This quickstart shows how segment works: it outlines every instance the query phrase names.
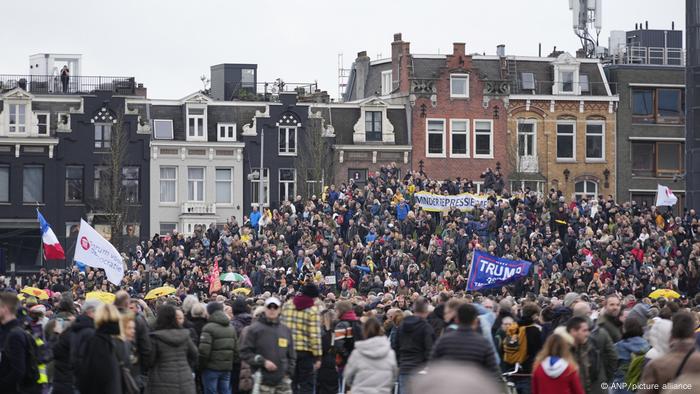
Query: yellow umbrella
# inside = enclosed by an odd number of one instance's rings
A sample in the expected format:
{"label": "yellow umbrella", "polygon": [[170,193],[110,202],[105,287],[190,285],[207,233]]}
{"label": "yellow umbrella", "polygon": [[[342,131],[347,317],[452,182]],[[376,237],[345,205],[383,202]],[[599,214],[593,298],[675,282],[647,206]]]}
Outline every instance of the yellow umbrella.
{"label": "yellow umbrella", "polygon": [[243,287],[239,288],[237,288],[233,290],[232,291],[233,294],[244,295],[246,296],[250,294],[251,290],[251,289]]}
{"label": "yellow umbrella", "polygon": [[176,289],[172,287],[168,286],[163,286],[150,290],[144,298],[146,300],[150,300],[176,293]]}
{"label": "yellow umbrella", "polygon": [[22,293],[33,296],[41,300],[47,300],[49,297],[46,291],[39,289],[35,287],[26,287],[21,290]]}
{"label": "yellow umbrella", "polygon": [[649,298],[655,299],[660,297],[669,298],[680,298],[680,294],[670,289],[658,289],[649,294]]}
{"label": "yellow umbrella", "polygon": [[27,297],[23,294],[18,294],[18,298],[21,302],[22,301]]}
{"label": "yellow umbrella", "polygon": [[87,292],[85,299],[88,300],[94,299],[109,304],[114,302],[115,298],[115,294],[107,292],[101,291],[95,291],[91,292]]}

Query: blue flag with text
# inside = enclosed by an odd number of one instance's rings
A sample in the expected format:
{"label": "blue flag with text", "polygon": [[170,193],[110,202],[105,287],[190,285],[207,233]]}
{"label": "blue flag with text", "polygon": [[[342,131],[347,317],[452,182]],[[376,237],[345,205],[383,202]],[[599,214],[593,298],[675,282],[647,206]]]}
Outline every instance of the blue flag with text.
{"label": "blue flag with text", "polygon": [[503,258],[496,257],[481,251],[475,251],[473,257],[469,273],[466,290],[478,290],[494,288],[507,284],[527,276],[530,269],[531,263],[526,261],[518,260],[510,260]]}

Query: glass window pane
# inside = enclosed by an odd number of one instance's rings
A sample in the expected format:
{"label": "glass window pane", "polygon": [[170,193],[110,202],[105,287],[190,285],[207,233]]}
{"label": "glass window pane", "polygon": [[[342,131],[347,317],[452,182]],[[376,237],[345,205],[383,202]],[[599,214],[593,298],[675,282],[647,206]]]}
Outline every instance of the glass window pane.
{"label": "glass window pane", "polygon": [[475,154],[480,155],[490,155],[490,135],[486,134],[477,134],[475,138]]}
{"label": "glass window pane", "polygon": [[568,92],[573,91],[573,83],[574,73],[570,71],[563,71],[562,73],[561,71],[562,87],[562,91],[564,91]]}
{"label": "glass window pane", "polygon": [[204,115],[204,108],[188,108],[188,114],[191,115]]}
{"label": "glass window pane", "polygon": [[557,158],[573,158],[573,137],[566,135],[558,135],[557,138]]}
{"label": "glass window pane", "polygon": [[231,179],[231,170],[229,169],[216,169],[216,180],[219,181],[230,181]]}
{"label": "glass window pane", "polygon": [[66,201],[83,201],[83,166],[66,166]]}
{"label": "glass window pane", "polygon": [[653,95],[651,90],[633,90],[632,95],[632,109],[633,115],[653,115]]}
{"label": "glass window pane", "polygon": [[585,188],[584,182],[577,182],[575,185],[575,192],[578,193],[583,193],[584,191],[584,186]]}
{"label": "glass window pane", "polygon": [[658,155],[658,170],[679,170],[681,166],[680,148],[679,144],[673,143],[657,143]]}
{"label": "glass window pane", "polygon": [[438,154],[443,153],[442,140],[442,135],[440,134],[436,134],[432,133],[428,135],[428,153],[434,154]]}
{"label": "glass window pane", "polygon": [[589,79],[587,74],[580,74],[579,79],[582,93],[583,92],[590,92]]}
{"label": "glass window pane", "polygon": [[453,76],[451,79],[451,95],[467,95],[467,77],[457,77]]}
{"label": "glass window pane", "polygon": [[173,139],[173,133],[172,122],[168,120],[154,120],[154,139]]}
{"label": "glass window pane", "polygon": [[232,191],[231,190],[231,169],[216,169],[216,203],[230,203]]}
{"label": "glass window pane", "polygon": [[33,203],[34,202],[43,202],[43,167],[35,166],[28,166],[23,169],[23,202]]}
{"label": "glass window pane", "polygon": [[681,116],[681,91],[678,89],[657,89],[657,98],[658,114],[661,116],[673,117],[677,117]]}
{"label": "glass window pane", "polygon": [[642,170],[653,171],[654,169],[655,156],[654,155],[654,143],[650,143],[634,142],[631,147],[632,157],[632,167],[633,171]]}
{"label": "glass window pane", "polygon": [[452,134],[452,154],[467,154],[467,134]]}
{"label": "glass window pane", "polygon": [[9,180],[10,166],[0,166],[0,202],[9,202],[9,198],[10,186]]}
{"label": "glass window pane", "polygon": [[429,122],[428,120],[428,131],[442,132],[444,129],[444,123],[441,121],[430,120]]}

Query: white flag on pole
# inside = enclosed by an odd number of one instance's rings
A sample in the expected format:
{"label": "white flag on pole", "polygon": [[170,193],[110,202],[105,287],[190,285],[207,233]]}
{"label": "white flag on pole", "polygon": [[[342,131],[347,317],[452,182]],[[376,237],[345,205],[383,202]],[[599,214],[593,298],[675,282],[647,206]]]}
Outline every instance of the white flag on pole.
{"label": "white flag on pole", "polygon": [[658,184],[657,191],[656,202],[655,206],[671,206],[675,205],[678,201],[678,199],[668,187]]}
{"label": "white flag on pole", "polygon": [[85,221],[81,219],[81,223],[76,245],[74,259],[76,261],[92,267],[104,269],[108,280],[114,284],[119,285],[124,275],[123,259],[115,247],[104,238]]}

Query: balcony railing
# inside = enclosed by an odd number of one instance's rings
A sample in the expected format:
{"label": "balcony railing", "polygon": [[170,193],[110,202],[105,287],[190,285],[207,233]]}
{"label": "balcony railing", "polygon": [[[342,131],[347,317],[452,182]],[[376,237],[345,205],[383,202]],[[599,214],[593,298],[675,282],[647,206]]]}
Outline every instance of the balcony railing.
{"label": "balcony railing", "polygon": [[181,206],[181,214],[186,215],[216,215],[216,204],[211,203],[197,202],[184,202]]}
{"label": "balcony railing", "polygon": [[685,51],[681,48],[650,47],[632,46],[620,47],[619,55],[612,55],[610,61],[614,64],[639,64],[662,65],[685,66]]}
{"label": "balcony railing", "polygon": [[[529,94],[536,95],[550,95],[554,94],[564,96],[574,96],[578,95],[595,96],[605,96],[608,94],[604,82],[581,82],[577,83],[569,82],[537,81],[526,83],[519,78],[515,81],[511,82],[511,94],[516,94],[525,95]],[[608,85],[613,89],[612,82]]]}
{"label": "balcony railing", "polygon": [[274,82],[266,82],[248,83],[244,82],[232,83],[229,88],[232,93],[226,100],[259,101],[279,101],[279,93],[288,92],[296,92],[299,98],[310,96],[316,92],[318,88],[317,82],[311,83],[289,83],[278,80]]}
{"label": "balcony railing", "polygon": [[49,94],[53,95],[76,94],[87,94],[99,91],[109,91],[115,94],[130,95],[135,94],[136,85],[134,77],[86,76],[71,76],[66,80],[62,80],[60,76],[48,75],[0,75],[0,93],[2,93],[19,87],[28,92],[35,94]]}

